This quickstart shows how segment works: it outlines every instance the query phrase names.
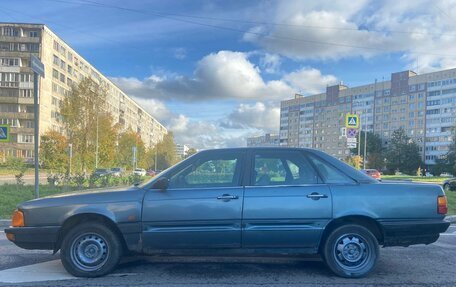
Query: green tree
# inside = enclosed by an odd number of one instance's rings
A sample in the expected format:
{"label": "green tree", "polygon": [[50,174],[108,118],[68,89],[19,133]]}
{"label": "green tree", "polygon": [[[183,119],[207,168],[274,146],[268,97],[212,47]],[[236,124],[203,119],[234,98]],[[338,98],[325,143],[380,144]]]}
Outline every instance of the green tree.
{"label": "green tree", "polygon": [[138,167],[146,167],[144,162],[145,156],[145,149],[144,144],[140,136],[136,133],[130,130],[124,132],[119,134],[118,141],[117,153],[117,157],[116,161],[118,166],[125,167],[128,169],[133,169],[133,148],[136,147],[136,158]]}
{"label": "green tree", "polygon": [[185,158],[187,158],[191,156],[192,156],[192,155],[197,153],[197,150],[194,148],[189,148],[189,150],[188,150]]}
{"label": "green tree", "polygon": [[355,155],[353,156],[347,157],[345,161],[348,164],[359,170],[362,167],[363,159],[361,156]]}
{"label": "green tree", "polygon": [[17,185],[23,185],[24,183],[23,178],[24,174],[27,169],[27,167],[23,159],[17,157],[11,156],[7,158],[6,163],[7,168],[8,168],[15,172],[15,177]]}
{"label": "green tree", "polygon": [[168,132],[163,138],[162,141],[157,144],[155,148],[157,149],[157,169],[162,170],[167,168],[173,165],[178,161],[175,150],[175,145],[174,138],[172,132]]}
{"label": "green tree", "polygon": [[388,173],[392,174],[393,173],[398,170],[405,173],[410,175],[415,174],[416,170],[422,165],[421,157],[419,153],[419,149],[418,145],[411,140],[405,133],[404,129],[400,128],[400,129],[394,131],[392,137],[388,150],[386,158],[387,160],[386,165]]}
{"label": "green tree", "polygon": [[61,174],[68,170],[69,165],[68,144],[67,138],[58,132],[56,131],[48,131],[41,136],[40,151],[40,159],[42,163],[44,168],[48,169],[52,173],[57,173]]}
{"label": "green tree", "polygon": [[96,124],[98,121],[99,131],[99,136],[104,132],[102,123],[105,116],[109,116],[101,111],[105,111],[107,93],[105,88],[90,78],[85,78],[76,85],[73,86],[70,92],[61,105],[60,110],[66,129],[68,136],[68,141],[73,144],[73,159],[75,170],[81,172],[85,173],[94,168],[95,164],[96,136]]}
{"label": "green tree", "polygon": [[[381,170],[384,168],[385,164],[384,162],[385,154],[384,148],[382,146],[382,141],[379,135],[371,132],[367,132],[367,156],[366,167],[369,168]],[[360,147],[361,155],[363,155],[364,151],[365,133],[361,132]],[[351,149],[352,154],[358,155],[358,147]]]}
{"label": "green tree", "polygon": [[436,164],[432,167],[432,171],[434,175],[439,175],[444,172],[447,172],[451,174],[456,175],[456,127],[454,127],[452,131],[452,137],[453,141],[449,148],[449,150],[446,155],[442,158],[440,158],[436,159]]}

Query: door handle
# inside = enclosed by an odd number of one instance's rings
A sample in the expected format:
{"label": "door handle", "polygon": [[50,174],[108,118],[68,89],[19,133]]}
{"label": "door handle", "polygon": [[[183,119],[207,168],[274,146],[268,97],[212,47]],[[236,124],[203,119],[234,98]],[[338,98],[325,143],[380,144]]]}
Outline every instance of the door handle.
{"label": "door handle", "polygon": [[225,200],[238,199],[239,197],[235,195],[225,194],[222,195],[217,197],[217,199],[221,200]]}
{"label": "door handle", "polygon": [[320,194],[315,192],[312,193],[307,195],[307,198],[310,198],[314,200],[317,200],[321,198],[328,198],[328,196],[324,194]]}

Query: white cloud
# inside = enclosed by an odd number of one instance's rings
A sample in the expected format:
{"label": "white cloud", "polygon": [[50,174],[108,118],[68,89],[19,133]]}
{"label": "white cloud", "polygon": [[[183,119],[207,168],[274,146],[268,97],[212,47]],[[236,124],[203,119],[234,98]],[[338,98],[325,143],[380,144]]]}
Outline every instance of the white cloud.
{"label": "white cloud", "polygon": [[181,47],[173,49],[173,54],[175,58],[181,60],[186,58],[187,54],[187,50],[184,48]]}
{"label": "white cloud", "polygon": [[282,23],[282,25],[272,25],[262,24],[251,27],[249,33],[245,33],[243,39],[259,45],[267,51],[298,60],[310,59],[325,60],[337,60],[342,58],[359,57],[370,57],[387,53],[401,53],[409,68],[422,72],[438,69],[450,68],[456,66],[456,47],[454,43],[456,39],[456,27],[453,20],[456,15],[456,0],[431,1],[427,0],[407,1],[388,0],[384,1],[370,1],[358,0],[348,1],[336,0],[334,1],[280,1],[273,10],[275,14],[269,22]]}
{"label": "white cloud", "polygon": [[260,63],[259,61],[260,66],[266,73],[273,74],[278,72],[282,63],[282,59],[281,58],[278,54],[274,54],[266,53],[260,58]]}
{"label": "white cloud", "polygon": [[258,102],[252,105],[246,104],[241,104],[234,110],[223,120],[221,122],[221,126],[226,128],[243,129],[260,129],[265,132],[273,132],[277,133],[279,128],[280,109],[278,104],[265,104],[261,102]]}
{"label": "white cloud", "polygon": [[283,80],[292,86],[298,89],[299,93],[304,94],[315,94],[324,91],[326,86],[334,85],[338,83],[338,81],[336,77],[332,75],[322,75],[320,71],[314,68],[303,68],[301,69],[290,73],[284,76]]}

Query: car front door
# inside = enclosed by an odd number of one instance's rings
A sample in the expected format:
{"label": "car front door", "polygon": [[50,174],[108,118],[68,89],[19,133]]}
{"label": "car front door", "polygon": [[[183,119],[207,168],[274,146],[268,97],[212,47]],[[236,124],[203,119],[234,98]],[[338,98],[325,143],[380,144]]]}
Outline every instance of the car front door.
{"label": "car front door", "polygon": [[241,183],[245,157],[243,151],[218,151],[216,152],[204,152],[191,158],[166,174],[169,180],[169,187],[163,191],[151,189],[146,193],[143,204],[143,249],[210,248],[240,248],[241,236],[241,221],[242,205],[244,188]]}
{"label": "car front door", "polygon": [[318,173],[311,162],[302,151],[295,150],[273,151],[260,151],[251,153],[251,178],[249,186],[246,186],[244,197],[242,246],[249,248],[316,248],[320,239],[322,231],[327,222],[331,219],[332,213],[331,193],[328,185],[323,183]]}

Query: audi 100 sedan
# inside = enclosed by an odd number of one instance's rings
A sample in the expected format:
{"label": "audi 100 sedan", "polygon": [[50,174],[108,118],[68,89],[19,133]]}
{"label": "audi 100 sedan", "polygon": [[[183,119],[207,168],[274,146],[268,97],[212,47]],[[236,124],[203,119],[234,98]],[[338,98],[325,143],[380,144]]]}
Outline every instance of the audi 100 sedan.
{"label": "audi 100 sedan", "polygon": [[323,152],[309,149],[275,148],[240,148],[202,151],[161,173],[145,184],[123,189],[89,191],[60,195],[29,201],[19,205],[12,218],[12,227],[5,230],[8,239],[23,248],[60,250],[61,261],[68,272],[78,277],[93,277],[105,275],[115,268],[122,255],[127,253],[156,254],[218,255],[225,254],[319,254],[330,269],[339,276],[355,278],[365,276],[374,269],[379,257],[379,246],[404,246],[433,243],[439,238],[439,234],[446,231],[449,225],[444,219],[447,209],[446,197],[441,187],[436,185],[393,183],[381,183]]}

